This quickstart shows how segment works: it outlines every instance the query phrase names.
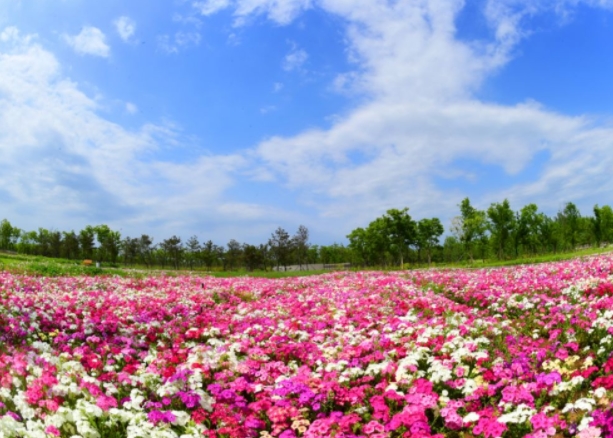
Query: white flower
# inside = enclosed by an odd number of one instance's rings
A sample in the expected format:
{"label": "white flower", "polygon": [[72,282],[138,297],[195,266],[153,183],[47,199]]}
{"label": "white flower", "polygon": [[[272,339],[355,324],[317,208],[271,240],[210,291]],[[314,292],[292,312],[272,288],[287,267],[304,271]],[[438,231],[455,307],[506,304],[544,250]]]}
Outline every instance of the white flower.
{"label": "white flower", "polygon": [[463,417],[463,422],[466,423],[470,423],[475,422],[480,418],[479,414],[475,412],[472,412]]}

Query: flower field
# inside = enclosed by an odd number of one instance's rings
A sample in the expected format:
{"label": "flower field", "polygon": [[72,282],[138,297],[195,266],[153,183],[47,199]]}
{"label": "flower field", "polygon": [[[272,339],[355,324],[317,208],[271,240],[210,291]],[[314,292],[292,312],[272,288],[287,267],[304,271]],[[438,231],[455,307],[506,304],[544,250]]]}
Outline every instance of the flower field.
{"label": "flower field", "polygon": [[165,277],[130,279],[111,277],[79,277],[47,278],[0,273],[0,437],[354,437],[585,437],[613,436],[613,256],[600,256],[581,260],[489,270],[435,270],[388,273],[340,273],[289,279]]}

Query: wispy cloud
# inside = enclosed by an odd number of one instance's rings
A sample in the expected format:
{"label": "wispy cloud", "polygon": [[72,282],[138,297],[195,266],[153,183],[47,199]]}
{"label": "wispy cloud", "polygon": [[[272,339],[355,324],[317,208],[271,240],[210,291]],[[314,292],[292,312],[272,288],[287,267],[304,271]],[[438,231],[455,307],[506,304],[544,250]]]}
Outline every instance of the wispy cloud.
{"label": "wispy cloud", "polygon": [[[558,114],[532,102],[511,106],[482,102],[474,96],[484,82],[514,58],[516,46],[530,36],[526,18],[534,14],[574,9],[576,1],[549,2],[534,0],[487,1],[484,14],[495,33],[492,39],[468,43],[457,39],[455,21],[465,2],[458,0],[433,0],[417,2],[395,2],[327,0],[318,4],[324,9],[343,18],[347,24],[347,54],[357,66],[355,70],[339,74],[334,84],[339,91],[364,96],[363,102],[341,117],[337,116],[329,128],[307,130],[295,136],[269,138],[257,145],[256,150],[262,167],[270,170],[290,188],[308,197],[324,217],[335,216],[349,222],[349,226],[362,224],[387,208],[407,205],[425,215],[453,216],[457,212],[457,202],[467,193],[461,188],[467,180],[457,162],[468,160],[484,166],[494,166],[511,180],[543,153],[547,158],[528,181],[518,180],[502,188],[482,186],[477,192],[487,203],[507,197],[518,202],[539,202],[545,208],[558,208],[560,195],[570,199],[588,199],[605,186],[605,166],[613,166],[613,125],[594,125],[589,119]],[[278,4],[263,0],[238,0],[234,7],[234,15],[265,14],[278,23],[286,23],[293,15],[288,13],[283,20],[275,18]],[[283,66],[288,70],[298,68],[308,57],[295,46]],[[307,2],[290,2],[293,12],[312,6]],[[610,2],[589,1],[588,5],[610,7]]]}
{"label": "wispy cloud", "polygon": [[[0,165],[3,170],[0,176],[1,196],[12,201],[2,212],[22,228],[53,227],[61,229],[79,228],[94,221],[103,221],[123,229],[123,233],[148,232],[164,236],[168,225],[173,223],[179,234],[193,227],[194,217],[204,221],[212,215],[226,216],[216,210],[225,204],[222,193],[235,183],[235,174],[245,166],[245,158],[233,154],[202,156],[188,162],[169,159],[168,151],[179,142],[182,134],[171,126],[160,124],[146,124],[136,129],[127,129],[105,118],[96,101],[81,90],[79,84],[65,77],[57,57],[27,36],[19,36],[18,32],[3,30],[0,34],[6,36],[0,44],[0,125]],[[125,108],[129,113],[137,110],[135,105],[127,103]]]}
{"label": "wispy cloud", "polygon": [[191,47],[200,45],[201,39],[201,35],[197,32],[186,32],[180,31],[172,35],[161,35],[158,39],[158,45],[161,50],[167,53],[178,53],[182,50]]}
{"label": "wispy cloud", "polygon": [[113,21],[115,28],[120,37],[124,42],[128,42],[134,34],[136,30],[136,25],[135,21],[130,18],[126,16],[122,16]]}
{"label": "wispy cloud", "polygon": [[130,114],[134,114],[138,112],[138,107],[134,104],[130,102],[127,102],[125,105],[126,112],[127,112]]}
{"label": "wispy cloud", "polygon": [[285,71],[291,71],[300,70],[308,58],[308,54],[305,50],[298,47],[296,43],[290,42],[292,47],[289,53],[285,57],[282,66]]}
{"label": "wispy cloud", "polygon": [[100,29],[90,26],[84,26],[78,35],[64,35],[64,39],[78,54],[85,55],[90,55],[104,57],[108,57],[110,54],[110,48],[107,44],[105,35]]}
{"label": "wispy cloud", "polygon": [[211,15],[221,10],[229,7],[231,3],[230,0],[207,0],[203,1],[197,1],[193,2],[193,6],[197,9],[199,13],[205,16]]}

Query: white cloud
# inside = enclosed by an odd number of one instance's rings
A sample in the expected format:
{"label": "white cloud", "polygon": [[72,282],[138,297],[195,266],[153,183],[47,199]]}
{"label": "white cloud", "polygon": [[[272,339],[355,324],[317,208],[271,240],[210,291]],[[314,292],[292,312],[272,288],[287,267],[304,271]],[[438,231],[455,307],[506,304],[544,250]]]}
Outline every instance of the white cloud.
{"label": "white cloud", "polygon": [[301,69],[304,64],[308,59],[308,55],[306,51],[298,47],[295,43],[291,43],[292,47],[290,51],[285,57],[282,66],[285,71],[292,71]]}
{"label": "white cloud", "polygon": [[161,35],[158,39],[158,45],[161,50],[167,53],[178,53],[182,50],[191,47],[200,45],[201,39],[201,35],[197,32],[188,32],[178,31],[173,36],[167,35]]}
{"label": "white cloud", "polygon": [[106,38],[103,32],[98,28],[90,26],[85,26],[78,35],[71,36],[69,35],[64,35],[65,40],[77,53],[82,55],[85,54],[103,57],[108,57],[110,54],[110,48],[106,43]]}
{"label": "white cloud", "polygon": [[130,18],[126,16],[122,16],[113,21],[113,23],[117,32],[123,41],[125,42],[129,41],[134,34],[136,29],[136,23]]}
{"label": "white cloud", "polygon": [[206,16],[211,15],[217,12],[230,6],[230,0],[208,0],[204,1],[197,1],[192,4],[202,15]]}
{"label": "white cloud", "polygon": [[[3,215],[22,228],[35,229],[40,226],[62,230],[79,229],[86,225],[104,222],[117,229],[121,228],[124,235],[144,232],[164,237],[174,233],[187,235],[194,232],[194,218],[206,221],[218,215],[226,225],[232,220],[240,220],[240,214],[233,212],[229,218],[219,208],[225,204],[223,192],[235,183],[235,174],[245,166],[245,159],[237,154],[202,156],[187,163],[169,160],[168,150],[181,142],[180,134],[172,126],[147,124],[137,129],[126,129],[101,116],[96,101],[82,91],[78,84],[67,78],[55,56],[43,47],[12,31],[4,30],[0,35],[12,35],[11,40],[0,44],[0,126],[0,199],[4,204]],[[125,107],[129,113],[137,107],[128,102]]]}
{"label": "white cloud", "polygon": [[[591,199],[593,193],[602,193],[601,202],[613,202],[610,194],[605,193],[607,169],[613,167],[613,125],[596,126],[587,118],[564,116],[530,102],[513,106],[498,105],[479,101],[473,96],[484,81],[512,60],[518,43],[529,37],[531,31],[525,27],[526,19],[534,14],[571,12],[577,1],[513,0],[488,0],[483,13],[495,32],[492,39],[468,43],[456,39],[455,19],[466,3],[462,0],[423,0],[407,2],[382,2],[371,0],[323,0],[317,5],[347,22],[347,49],[350,60],[358,64],[355,70],[339,74],[333,85],[343,92],[362,95],[362,103],[342,116],[334,116],[331,128],[308,130],[294,136],[269,138],[255,147],[261,167],[272,171],[276,178],[309,199],[324,217],[336,217],[348,224],[346,229],[363,224],[387,208],[409,205],[413,211],[423,215],[451,216],[457,214],[457,204],[466,194],[463,188],[453,189],[454,180],[461,186],[470,177],[457,162],[463,160],[496,167],[513,179],[541,153],[548,158],[528,181],[518,181],[505,188],[483,187],[479,192],[487,204],[508,197],[519,203],[537,202],[544,207],[557,208],[561,200]],[[290,2],[293,13],[280,20],[270,15],[276,4],[266,0],[238,0],[234,7],[234,15],[247,20],[249,15],[266,14],[275,22],[285,25],[297,12],[311,6],[308,2]],[[307,59],[295,49],[296,55],[288,58],[287,69],[295,68]],[[612,7],[609,0],[584,2],[593,6]]]}
{"label": "white cloud", "polygon": [[200,13],[205,16],[211,15],[223,9],[234,7],[235,25],[240,26],[244,25],[249,17],[255,15],[264,15],[269,19],[279,24],[288,24],[301,12],[312,7],[312,0],[241,0],[236,1],[228,0],[206,0],[193,2],[194,8]]}
{"label": "white cloud", "polygon": [[260,109],[260,113],[264,115],[277,110],[277,107],[273,105],[268,105],[261,108]]}
{"label": "white cloud", "polygon": [[127,112],[130,114],[134,114],[138,112],[138,107],[134,104],[130,102],[127,102],[125,105],[126,112]]}

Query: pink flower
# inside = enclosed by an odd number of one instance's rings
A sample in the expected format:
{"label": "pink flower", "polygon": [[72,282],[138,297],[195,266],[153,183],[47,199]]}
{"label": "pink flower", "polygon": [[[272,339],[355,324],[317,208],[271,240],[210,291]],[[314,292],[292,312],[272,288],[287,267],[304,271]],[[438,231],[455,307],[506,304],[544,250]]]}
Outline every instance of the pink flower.
{"label": "pink flower", "polygon": [[59,437],[61,434],[60,430],[54,426],[52,425],[50,425],[46,427],[45,431],[48,435],[49,434]]}
{"label": "pink flower", "polygon": [[588,427],[584,429],[576,436],[579,438],[597,438],[601,436],[601,429],[597,427]]}
{"label": "pink flower", "polygon": [[105,395],[101,395],[97,398],[96,403],[96,405],[102,409],[104,411],[108,411],[109,409],[117,407],[117,400],[113,397]]}

